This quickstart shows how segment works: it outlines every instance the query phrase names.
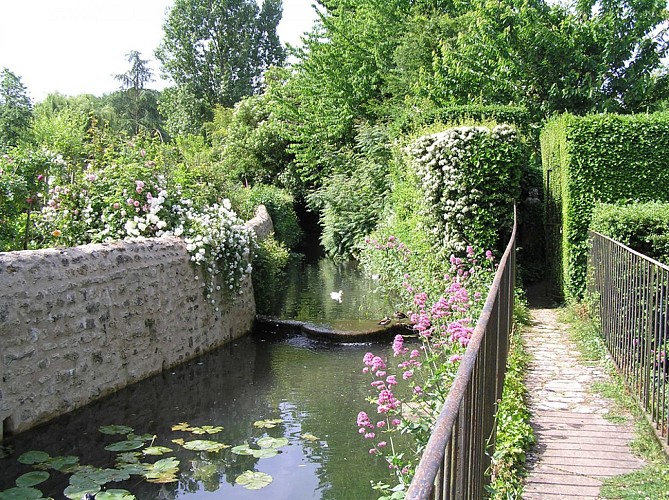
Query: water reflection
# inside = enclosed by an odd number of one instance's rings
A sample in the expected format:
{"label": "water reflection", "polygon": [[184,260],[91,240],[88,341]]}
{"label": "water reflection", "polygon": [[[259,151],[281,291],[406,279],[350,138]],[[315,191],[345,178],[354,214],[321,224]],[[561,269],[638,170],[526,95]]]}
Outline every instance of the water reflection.
{"label": "water reflection", "polygon": [[[283,289],[276,294],[270,314],[283,319],[291,319],[327,325],[336,330],[360,329],[364,330],[376,325],[379,319],[392,314],[396,307],[386,296],[376,291],[379,283],[364,276],[355,261],[337,263],[327,258],[310,259],[302,256],[291,261],[286,272],[287,278]],[[333,299],[331,294],[341,291],[341,300]]]}
{"label": "water reflection", "polygon": [[[121,424],[132,426],[138,434],[149,433],[158,436],[154,444],[171,447],[181,463],[178,483],[159,485],[148,483],[135,476],[123,483],[111,483],[108,487],[129,489],[140,499],[173,498],[371,499],[377,496],[370,490],[369,481],[390,480],[386,465],[368,455],[368,447],[356,433],[355,418],[359,409],[367,409],[365,381],[360,374],[361,357],[371,346],[362,344],[329,345],[297,337],[277,339],[251,335],[191,362],[135,385],[48,424],[5,441],[15,449],[12,457],[0,459],[0,491],[14,485],[14,478],[32,468],[16,463],[16,457],[28,450],[43,450],[52,455],[78,455],[82,463],[102,467],[114,467],[115,453],[103,450],[105,445],[125,438],[100,434],[97,429],[100,425]],[[177,422],[188,422],[192,425],[223,425],[223,432],[205,438],[236,446],[266,435],[289,438],[289,443],[274,457],[265,459],[236,455],[227,450],[217,453],[187,451],[170,441],[175,438],[199,439],[170,429]],[[273,483],[261,490],[251,492],[235,484],[235,478],[246,470],[262,471],[273,476]],[[47,496],[60,499],[69,479],[64,473],[52,472],[51,479],[37,487]],[[284,421],[273,429],[256,429],[252,422],[279,417]]]}

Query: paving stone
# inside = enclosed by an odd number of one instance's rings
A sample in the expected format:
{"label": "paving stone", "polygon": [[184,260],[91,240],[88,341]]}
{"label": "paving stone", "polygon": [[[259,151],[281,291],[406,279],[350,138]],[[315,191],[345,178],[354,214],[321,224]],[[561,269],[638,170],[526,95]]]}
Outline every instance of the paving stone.
{"label": "paving stone", "polygon": [[533,309],[532,314],[532,326],[523,332],[526,347],[533,357],[526,378],[532,415],[531,423],[535,431],[537,443],[528,455],[528,471],[523,498],[528,500],[543,499],[597,499],[603,478],[637,470],[646,464],[630,453],[629,443],[633,437],[631,423],[615,424],[602,417],[609,411],[610,403],[591,389],[594,383],[608,380],[606,373],[600,367],[588,366],[580,361],[578,351],[568,337],[566,326],[559,323],[554,309]]}

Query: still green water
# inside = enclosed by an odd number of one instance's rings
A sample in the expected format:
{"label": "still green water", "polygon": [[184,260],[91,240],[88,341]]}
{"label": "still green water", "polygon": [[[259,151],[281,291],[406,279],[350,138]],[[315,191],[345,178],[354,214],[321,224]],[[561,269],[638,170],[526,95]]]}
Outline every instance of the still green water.
{"label": "still green water", "polygon": [[[175,451],[166,455],[176,457],[180,462],[178,482],[159,485],[145,482],[140,476],[132,476],[129,481],[108,484],[107,488],[125,488],[141,499],[209,498],[214,499],[341,499],[364,500],[378,497],[370,488],[370,481],[392,480],[383,461],[368,454],[368,446],[356,431],[356,416],[359,410],[369,410],[367,380],[361,373],[363,354],[369,350],[388,356],[389,342],[382,345],[321,343],[298,336],[279,337],[253,334],[177,368],[146,380],[41,427],[6,440],[2,444],[12,449],[11,455],[0,459],[0,491],[14,486],[14,479],[33,467],[17,463],[16,458],[28,450],[42,450],[52,455],[77,455],[82,463],[104,468],[113,468],[116,453],[104,450],[105,446],[126,437],[104,435],[97,430],[101,425],[120,424],[132,426],[137,434],[149,433],[157,435],[154,444],[170,447]],[[186,437],[183,432],[172,431],[171,426],[185,421],[194,426],[212,425],[225,427],[220,433],[198,438],[214,440],[235,446],[267,436],[288,438],[288,444],[274,457],[260,459],[232,454],[229,448],[217,453],[187,451],[171,442],[173,438]],[[235,484],[235,478],[246,470],[260,471],[272,476],[273,482],[262,490],[252,491]],[[37,486],[46,497],[61,498],[70,476],[52,470],[50,480]],[[261,419],[283,419],[275,428],[259,429],[252,424]]]}
{"label": "still green water", "polygon": [[[364,331],[376,328],[379,320],[392,314],[399,306],[380,291],[378,281],[363,274],[355,261],[337,262],[327,258],[302,257],[291,260],[287,269],[286,278],[270,306],[269,314],[278,318],[296,320],[324,325],[334,330]],[[341,295],[333,299],[332,294],[338,294],[341,290]]]}

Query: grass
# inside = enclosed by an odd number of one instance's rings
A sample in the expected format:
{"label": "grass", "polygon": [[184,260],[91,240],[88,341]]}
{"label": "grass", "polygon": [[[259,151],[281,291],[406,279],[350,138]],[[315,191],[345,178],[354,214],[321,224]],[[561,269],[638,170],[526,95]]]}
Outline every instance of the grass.
{"label": "grass", "polygon": [[606,418],[613,422],[626,423],[630,417],[634,423],[635,438],[630,445],[631,451],[647,462],[647,466],[637,471],[613,477],[605,481],[600,492],[601,498],[630,499],[669,499],[669,461],[644,413],[628,390],[609,357],[597,323],[591,319],[584,304],[575,304],[564,309],[559,318],[570,325],[571,338],[575,342],[585,364],[602,366],[610,376],[610,381],[594,384],[593,389],[612,402],[609,414]]}

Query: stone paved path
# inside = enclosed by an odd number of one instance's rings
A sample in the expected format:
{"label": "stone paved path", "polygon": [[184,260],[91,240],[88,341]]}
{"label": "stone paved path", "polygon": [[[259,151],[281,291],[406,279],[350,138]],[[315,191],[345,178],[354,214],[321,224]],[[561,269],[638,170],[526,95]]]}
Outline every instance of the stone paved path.
{"label": "stone paved path", "polygon": [[547,499],[597,499],[604,478],[632,471],[643,467],[645,463],[630,453],[628,445],[633,436],[631,424],[619,425],[602,418],[608,411],[609,401],[596,394],[591,387],[594,382],[607,380],[607,374],[599,367],[584,366],[579,360],[579,353],[568,337],[566,326],[558,323],[555,309],[532,309],[532,326],[523,333],[526,346],[533,358],[526,378],[533,426],[537,441],[528,460],[528,475],[523,496],[524,500]]}

